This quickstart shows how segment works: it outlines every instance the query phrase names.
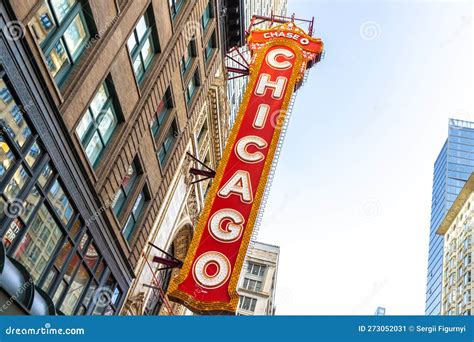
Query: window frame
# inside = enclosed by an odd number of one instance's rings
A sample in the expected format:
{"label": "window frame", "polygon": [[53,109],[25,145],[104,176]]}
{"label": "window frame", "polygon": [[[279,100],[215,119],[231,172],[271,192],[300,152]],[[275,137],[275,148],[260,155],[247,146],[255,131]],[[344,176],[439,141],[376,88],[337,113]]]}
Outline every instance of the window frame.
{"label": "window frame", "polygon": [[[157,145],[157,151],[156,153],[161,170],[164,171],[164,170],[168,164],[169,159],[177,143],[180,132],[177,118],[174,116],[170,123],[166,129],[166,134],[162,134],[159,142]],[[160,156],[160,152],[163,148],[164,152],[164,157],[163,160]],[[167,144],[167,139],[172,137],[171,143]]]}
{"label": "window frame", "polygon": [[197,50],[196,43],[195,39],[191,39],[185,50],[189,53],[189,57],[185,61],[184,53],[180,60],[180,69],[182,77],[185,78],[192,66],[194,61],[197,56]]}
{"label": "window frame", "polygon": [[[188,81],[186,84],[185,90],[185,94],[186,106],[189,108],[193,102],[195,95],[198,91],[198,89],[201,85],[200,80],[199,70],[200,69],[196,68],[192,76]],[[192,81],[193,83],[193,88],[192,93],[189,93],[189,85]]]}
{"label": "window frame", "polygon": [[[215,16],[214,13],[214,7],[212,1],[213,0],[209,0],[209,1],[205,8],[201,17],[201,26],[203,34],[204,37],[205,33],[210,26],[210,24]],[[205,15],[208,13],[207,21],[205,21]]]}
{"label": "window frame", "polygon": [[[127,184],[127,190],[124,189],[123,180],[124,182],[125,176],[120,185],[119,190],[115,193],[121,192],[114,200],[114,202],[111,207],[113,213],[119,221],[123,216],[122,210],[127,207],[130,200],[134,195],[136,189],[141,179],[143,174],[143,170],[140,163],[139,159],[137,154],[129,167],[132,167],[134,171],[134,177],[130,179],[131,183]],[[115,208],[118,203],[118,200],[121,194],[125,194],[123,200],[119,207]]]}
{"label": "window frame", "polygon": [[[21,164],[30,177],[15,198],[25,202],[34,189],[38,194],[38,199],[33,205],[25,221],[20,214],[16,217],[5,216],[0,219],[0,234],[3,239],[13,223],[19,222],[22,226],[14,237],[7,249],[7,255],[13,258],[16,253],[27,253],[21,247],[27,234],[35,233],[38,237],[34,244],[29,245],[32,251],[37,250],[44,241],[44,237],[51,238],[51,234],[47,232],[49,225],[36,232],[31,231],[34,220],[40,219],[39,212],[43,210],[48,214],[48,219],[56,228],[61,235],[49,251],[50,255],[45,260],[44,268],[35,280],[35,284],[44,291],[52,298],[57,298],[54,302],[56,308],[60,309],[70,290],[80,266],[83,265],[90,278],[85,284],[81,294],[72,308],[71,314],[76,314],[84,304],[85,295],[90,288],[92,281],[97,279],[97,285],[100,286],[100,280],[106,272],[111,272],[109,266],[79,211],[77,206],[52,160],[50,153],[44,146],[42,140],[39,136],[14,87],[0,65],[0,76],[5,83],[7,89],[19,107],[26,123],[30,128],[31,134],[28,140],[20,148],[4,128],[4,123],[0,124],[1,133],[17,158],[0,184],[2,191],[0,197],[7,198],[3,190],[9,182],[9,178],[18,170]],[[48,194],[56,181],[74,211],[66,224],[61,220]],[[25,160],[31,148],[35,143],[43,150],[31,167]],[[88,263],[85,256],[92,244],[98,257],[93,266]],[[80,257],[70,275],[69,284],[64,278],[75,256]],[[61,251],[68,242],[71,247],[61,261],[60,257]],[[91,299],[85,308],[85,314],[93,308],[94,304]],[[56,296],[55,294],[60,288],[61,283],[67,284]],[[102,273],[96,273],[102,264],[103,268]],[[84,245],[80,245],[86,235],[87,237]],[[38,257],[32,267],[39,261],[42,259]],[[56,265],[59,260],[60,266]]]}
{"label": "window frame", "polygon": [[[155,111],[151,122],[150,123],[150,128],[154,143],[156,148],[156,141],[158,141],[163,131],[163,127],[165,127],[168,119],[170,116],[174,108],[173,93],[170,84],[167,88],[158,105],[158,107]],[[159,107],[163,103],[165,110],[158,112]],[[154,128],[155,121],[157,124],[156,128]]]}
{"label": "window frame", "polygon": [[170,13],[170,15],[173,22],[177,17],[178,17],[181,12],[182,7],[183,8],[186,1],[184,0],[168,0],[168,6]]}
{"label": "window frame", "polygon": [[[86,16],[84,12],[88,12],[88,17],[92,18],[86,6],[83,5],[81,0],[77,0],[60,22],[51,4],[51,0],[44,0],[44,4],[47,6],[56,27],[45,37],[44,41],[38,44],[43,54],[47,70],[58,86],[62,88],[75,65],[77,65],[87,46],[90,41],[95,29],[91,23],[91,19],[87,20]],[[68,46],[64,41],[64,34],[77,17],[78,14],[79,16],[85,31],[85,36],[84,40],[77,49],[73,55],[69,50]],[[69,64],[61,66],[56,75],[54,77],[49,69],[47,60],[52,50],[57,46],[58,42],[60,42],[65,50]],[[32,31],[34,37],[34,28]]]}
{"label": "window frame", "polygon": [[[217,35],[215,29],[211,34],[204,48],[203,55],[204,55],[204,59],[206,66],[207,66],[212,59],[213,56],[217,48]],[[209,48],[210,45],[210,50]]]}
{"label": "window frame", "polygon": [[[250,312],[255,312],[257,301],[257,299],[253,297],[247,296],[241,296],[239,305],[239,309],[241,309]],[[248,298],[249,303],[247,304],[249,304],[248,308],[243,307],[246,306],[246,303],[245,303]]]}
{"label": "window frame", "polygon": [[[145,216],[150,198],[151,198],[146,183],[141,188],[141,189],[135,197],[133,203],[125,221],[121,229],[121,233],[128,245],[130,245],[138,230],[136,229],[142,225],[142,221]],[[130,229],[127,237],[125,232],[131,219],[133,219],[133,224]],[[139,208],[138,215],[135,215],[135,209]],[[141,202],[140,206],[136,207],[136,206]],[[139,202],[139,197],[141,197],[140,202]]]}
{"label": "window frame", "polygon": [[[136,81],[138,85],[141,85],[149,73],[150,68],[156,56],[160,52],[160,48],[152,4],[150,4],[143,14],[139,17],[126,41],[126,45],[128,51],[133,73]],[[144,46],[147,41],[150,41],[153,54],[150,60],[146,63],[143,59],[141,52]],[[142,18],[144,18],[146,26],[146,30],[141,39],[138,38],[137,27]],[[140,58],[140,65],[142,69],[142,73],[138,76],[134,68],[134,61]],[[128,43],[133,34],[135,42],[135,44],[132,51],[128,45]]]}
{"label": "window frame", "polygon": [[[76,124],[74,131],[86,159],[94,171],[97,170],[104,155],[111,143],[121,122],[124,121],[113,83],[109,74],[95,91],[87,106],[86,110]],[[106,142],[100,131],[100,122],[96,121],[100,117],[105,118],[101,113],[107,112],[110,108],[115,120],[114,126]],[[91,160],[87,154],[87,148],[96,134],[97,133],[102,146],[101,150],[94,161]],[[92,103],[103,86],[106,95],[106,99],[100,110],[98,111],[97,118],[95,117],[91,107]],[[85,132],[83,137],[80,136],[77,130],[83,120],[85,120],[87,115],[92,119]]]}

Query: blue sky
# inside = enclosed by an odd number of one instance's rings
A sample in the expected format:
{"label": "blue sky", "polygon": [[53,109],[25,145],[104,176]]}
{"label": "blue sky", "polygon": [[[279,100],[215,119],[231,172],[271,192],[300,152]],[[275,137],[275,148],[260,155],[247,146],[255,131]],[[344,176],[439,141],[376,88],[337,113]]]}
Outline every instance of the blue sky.
{"label": "blue sky", "polygon": [[373,314],[377,306],[385,306],[388,314],[424,314],[425,285],[433,164],[447,136],[447,126],[449,117],[474,121],[473,56],[473,1],[351,1],[289,0],[289,12],[301,16],[315,16],[315,34],[325,41],[325,58],[311,71],[308,81],[298,94],[258,240],[282,246],[277,291],[277,314]]}

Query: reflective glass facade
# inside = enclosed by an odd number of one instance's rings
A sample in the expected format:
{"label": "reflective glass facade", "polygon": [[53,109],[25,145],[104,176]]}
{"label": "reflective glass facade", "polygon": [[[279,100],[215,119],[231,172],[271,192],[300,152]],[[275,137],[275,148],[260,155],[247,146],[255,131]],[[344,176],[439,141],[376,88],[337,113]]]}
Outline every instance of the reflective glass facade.
{"label": "reflective glass facade", "polygon": [[448,137],[435,163],[434,168],[432,195],[432,204],[430,230],[426,301],[425,313],[428,315],[439,315],[441,310],[442,269],[443,257],[443,237],[435,234],[444,217],[469,177],[474,170],[474,123],[458,120],[449,119],[449,132]]}
{"label": "reflective glass facade", "polygon": [[[124,289],[120,288],[108,264],[85,222],[56,167],[49,152],[30,119],[28,113],[28,107],[22,104],[0,63],[0,238],[9,256],[20,262],[30,274],[35,284],[50,296],[59,312],[68,315],[82,315],[86,314],[103,315],[118,314],[118,305],[122,300]],[[110,297],[105,306],[98,298],[103,294]]]}

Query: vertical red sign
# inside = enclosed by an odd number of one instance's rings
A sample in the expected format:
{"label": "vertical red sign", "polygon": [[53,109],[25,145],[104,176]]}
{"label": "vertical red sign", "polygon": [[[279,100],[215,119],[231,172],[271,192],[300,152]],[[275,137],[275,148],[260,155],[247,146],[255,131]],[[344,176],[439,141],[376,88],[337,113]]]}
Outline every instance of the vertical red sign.
{"label": "vertical red sign", "polygon": [[[281,132],[281,125],[296,85],[301,81],[308,61],[316,59],[322,50],[322,42],[308,36],[293,24],[289,23],[266,30],[255,31],[255,38],[249,37],[249,45],[253,53],[248,86],[235,123],[233,127],[204,208],[202,212],[187,256],[179,276],[171,282],[168,294],[169,298],[186,306],[194,312],[204,314],[227,313],[234,314],[239,300],[236,288],[270,171]],[[310,49],[304,48],[311,45]]]}

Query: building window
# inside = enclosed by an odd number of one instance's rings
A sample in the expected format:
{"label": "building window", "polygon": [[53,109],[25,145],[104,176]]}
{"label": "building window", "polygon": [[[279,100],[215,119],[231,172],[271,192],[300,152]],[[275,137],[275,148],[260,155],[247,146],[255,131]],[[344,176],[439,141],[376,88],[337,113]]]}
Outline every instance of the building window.
{"label": "building window", "polygon": [[93,167],[97,166],[99,160],[102,154],[110,140],[117,125],[117,113],[111,93],[111,90],[106,81],[100,87],[90,104],[84,115],[81,119],[76,129],[77,134],[89,160]]}
{"label": "building window", "polygon": [[65,226],[69,223],[74,213],[72,206],[64,191],[62,186],[60,184],[58,178],[52,184],[48,193],[48,198],[52,204],[54,209],[61,221]]}
{"label": "building window", "polygon": [[139,174],[141,171],[139,163],[136,157],[129,167],[126,175],[123,179],[119,189],[115,196],[112,206],[113,211],[116,217],[118,217],[124,206],[127,200],[130,196],[137,182]]}
{"label": "building window", "polygon": [[85,18],[85,14],[80,1],[70,0],[49,0],[43,2],[30,22],[33,33],[44,54],[49,71],[59,85],[63,83],[72,68],[78,61],[84,50],[90,38],[90,35]]}
{"label": "building window", "polygon": [[249,262],[248,266],[247,273],[258,276],[263,277],[264,273],[265,275],[266,266],[264,265],[260,265]]}
{"label": "building window", "polygon": [[[13,118],[10,109],[17,105],[23,108],[3,75],[0,81],[0,92],[7,100],[0,101],[1,118],[0,149],[2,156],[2,181],[0,185],[0,204],[3,209],[0,213],[0,236],[9,256],[21,263],[31,275],[34,283],[51,297],[55,305],[62,313],[67,315],[88,314],[100,306],[100,302],[92,300],[97,288],[104,286],[105,278],[110,271],[94,240],[76,209],[72,199],[68,193],[61,176],[57,173],[48,153],[30,124],[27,115],[21,111],[16,115],[21,115],[21,124]],[[16,215],[5,215],[10,208],[8,202],[21,203],[21,208]],[[112,304],[108,314],[117,313],[117,307]],[[111,291],[121,293],[117,283]]]}
{"label": "building window", "polygon": [[161,165],[164,166],[169,157],[171,151],[176,141],[179,134],[179,132],[177,126],[176,119],[173,119],[173,121],[164,138],[163,141],[159,147],[158,152],[158,157]]}
{"label": "building window", "polygon": [[247,278],[244,279],[244,283],[243,285],[244,289],[252,291],[257,291],[257,292],[261,291],[262,287],[262,282],[260,281],[255,280]]}
{"label": "building window", "polygon": [[[108,305],[96,305],[92,314],[95,315],[112,315],[117,313],[118,309],[118,305],[122,296],[122,292],[117,285],[117,283],[113,275],[109,275],[103,287],[106,292],[109,293],[110,299]],[[92,291],[90,295],[95,295]]]}
{"label": "building window", "polygon": [[184,76],[186,74],[190,67],[193,59],[196,55],[195,43],[194,40],[191,40],[188,45],[180,61],[181,73]]}
{"label": "building window", "polygon": [[211,1],[210,0],[206,7],[201,18],[201,22],[203,31],[204,33],[206,29],[207,28],[210,21],[213,16],[212,9]]}
{"label": "building window", "polygon": [[258,301],[254,298],[243,296],[242,297],[241,295],[239,308],[241,308],[241,309],[253,312],[255,311],[256,301]]}
{"label": "building window", "polygon": [[468,249],[470,247],[471,243],[471,235],[468,235],[464,241],[464,249]]}
{"label": "building window", "polygon": [[198,145],[199,147],[202,143],[204,139],[207,134],[208,130],[208,123],[206,119],[202,126],[198,134],[197,139]]}
{"label": "building window", "polygon": [[465,256],[464,261],[464,266],[466,267],[471,264],[471,254],[469,254]]}
{"label": "building window", "polygon": [[183,0],[168,0],[169,5],[172,18],[174,19],[176,17],[185,1]]}
{"label": "building window", "polygon": [[466,273],[464,277],[464,284],[467,285],[471,282],[471,272],[469,271],[467,272]]}
{"label": "building window", "polygon": [[151,123],[151,129],[153,136],[156,141],[166,120],[173,106],[172,95],[171,90],[172,89],[168,88],[165,93],[157,108],[154,116]]}
{"label": "building window", "polygon": [[129,38],[127,44],[137,82],[141,83],[144,78],[145,73],[148,69],[154,56],[158,51],[158,41],[156,32],[156,28],[154,24],[154,18],[152,12],[152,7],[150,6],[146,13],[141,17]]}
{"label": "building window", "polygon": [[464,293],[464,305],[470,305],[471,303],[471,292],[472,291],[468,290]]}
{"label": "building window", "polygon": [[132,234],[135,230],[140,217],[143,211],[147,198],[144,188],[139,194],[133,206],[122,232],[127,241],[130,241]]}
{"label": "building window", "polygon": [[214,31],[207,43],[205,48],[204,55],[206,63],[209,62],[210,58],[212,55],[215,48],[217,47],[216,42],[216,35]]}
{"label": "building window", "polygon": [[199,78],[198,71],[196,70],[193,76],[190,80],[186,87],[185,91],[186,99],[187,104],[189,104],[191,101],[196,91],[196,89],[199,85]]}

